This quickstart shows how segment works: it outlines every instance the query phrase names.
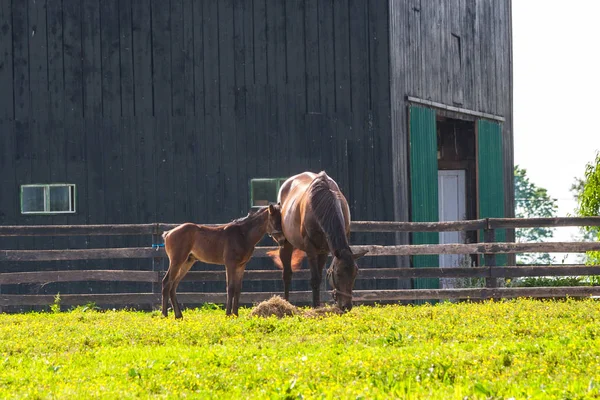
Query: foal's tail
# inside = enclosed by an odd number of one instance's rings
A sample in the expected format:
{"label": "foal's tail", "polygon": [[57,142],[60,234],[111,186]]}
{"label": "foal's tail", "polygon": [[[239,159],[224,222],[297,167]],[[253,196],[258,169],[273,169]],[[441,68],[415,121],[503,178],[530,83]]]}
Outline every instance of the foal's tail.
{"label": "foal's tail", "polygon": [[[298,249],[294,249],[292,255],[291,265],[292,271],[297,271],[301,269],[302,261],[307,256],[305,252]],[[275,264],[279,269],[283,269],[283,265],[281,260],[279,256],[279,250],[273,250],[266,253],[272,259]]]}
{"label": "foal's tail", "polygon": [[170,229],[169,231],[167,231],[163,232],[162,236],[163,240],[164,241],[167,237],[171,231]]}

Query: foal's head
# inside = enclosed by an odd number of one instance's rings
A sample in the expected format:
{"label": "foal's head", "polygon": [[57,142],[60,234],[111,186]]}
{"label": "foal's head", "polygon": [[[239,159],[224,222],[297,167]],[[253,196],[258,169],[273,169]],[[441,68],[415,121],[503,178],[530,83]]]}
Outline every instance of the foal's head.
{"label": "foal's head", "polygon": [[272,205],[271,203],[268,207],[268,211],[269,215],[267,225],[267,233],[279,246],[283,246],[286,240],[282,230],[281,204]]}
{"label": "foal's head", "polygon": [[327,272],[329,283],[332,288],[332,295],[338,307],[344,311],[349,311],[352,307],[352,293],[355,281],[358,271],[358,267],[355,260],[363,256],[367,251],[355,254],[352,253],[350,249],[335,251],[331,265]]}

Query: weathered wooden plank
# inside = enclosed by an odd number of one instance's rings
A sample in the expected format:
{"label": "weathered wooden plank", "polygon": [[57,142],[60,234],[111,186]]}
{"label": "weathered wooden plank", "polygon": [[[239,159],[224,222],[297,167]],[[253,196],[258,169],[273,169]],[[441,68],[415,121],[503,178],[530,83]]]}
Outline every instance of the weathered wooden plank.
{"label": "weathered wooden plank", "polygon": [[[135,157],[136,168],[138,175],[137,180],[136,191],[138,221],[144,223],[148,223],[156,220],[156,170],[158,162],[155,152],[155,127],[154,120],[156,119],[151,117],[152,113],[152,98],[148,105],[150,108],[146,110],[146,105],[140,103],[142,110],[134,117],[135,127],[135,142],[140,151],[136,152]],[[136,88],[136,114],[138,104]],[[150,114],[140,114],[147,111]]]}
{"label": "weathered wooden plank", "polygon": [[572,297],[583,297],[596,296],[600,295],[600,287],[545,287],[543,288],[485,288],[463,289],[424,289],[364,291],[358,290],[353,291],[353,301],[356,303],[366,302],[419,300],[438,299],[480,299],[523,298],[549,298],[554,297],[558,298],[567,296]]}
{"label": "weathered wooden plank", "polygon": [[[285,35],[287,78],[289,84],[287,96],[291,98],[291,102],[296,108],[285,110],[290,116],[298,114],[303,115],[306,111],[306,95],[307,93],[306,80],[307,73],[305,55],[308,50],[305,46],[305,28],[306,2],[303,0],[295,0],[291,1],[285,1]],[[288,137],[293,137],[294,135],[287,134]]]}
{"label": "weathered wooden plank", "polygon": [[555,227],[578,226],[600,226],[600,217],[561,217],[557,218],[489,218],[489,228],[495,229],[502,228],[519,228],[542,227]]}
{"label": "weathered wooden plank", "polygon": [[[532,218],[528,219],[514,218],[497,218],[463,221],[439,222],[407,222],[385,221],[352,221],[351,226],[351,232],[437,232],[486,229],[486,225],[493,229],[504,228],[545,227],[570,226],[600,226],[600,217],[571,218]],[[50,236],[99,235],[139,235],[152,234],[154,229],[158,232],[163,232],[179,225],[160,223],[158,224],[126,224],[104,225],[41,225],[19,226],[0,226],[0,236],[37,236],[41,235]]]}
{"label": "weathered wooden plank", "polygon": [[[535,298],[583,297],[596,296],[600,295],[600,287],[547,287],[545,288],[507,288],[445,289],[357,290],[353,291],[353,300],[354,304],[413,300],[446,299]],[[100,305],[106,304],[123,305],[146,304],[158,304],[160,300],[160,294],[142,293],[117,293],[113,294],[67,294],[61,295],[61,305],[79,305],[93,302]],[[0,295],[0,306],[37,305],[48,305],[54,303],[54,295]],[[226,299],[226,293],[197,293],[183,292],[178,294],[178,300],[183,304],[199,304],[208,302],[222,304]],[[242,292],[239,300],[243,304],[251,304],[266,300],[275,295],[282,295],[277,292]],[[312,298],[312,291],[297,291],[289,293],[291,303],[304,302],[310,302]],[[332,298],[329,292],[321,292],[321,298],[327,301]]]}
{"label": "weathered wooden plank", "polygon": [[0,261],[13,261],[17,262],[28,261],[53,261],[76,260],[108,259],[125,258],[152,258],[157,256],[164,257],[166,256],[163,249],[156,250],[150,247],[142,248],[118,248],[96,249],[57,250],[0,250]]}
{"label": "weathered wooden plank", "polygon": [[[528,267],[528,266],[456,268],[360,268],[356,279],[399,279],[432,277],[455,278],[504,278],[546,276],[587,276],[600,275],[600,266],[571,265],[565,266]],[[0,284],[14,284],[87,281],[160,282],[162,275],[157,271],[99,270],[81,270],[77,271],[55,271],[0,273]],[[221,271],[191,271],[184,277],[183,281],[225,281],[226,277],[225,269]],[[276,280],[282,279],[282,270],[245,270],[244,280],[253,281]],[[308,269],[294,272],[294,280],[310,280],[310,273]]]}
{"label": "weathered wooden plank", "polygon": [[[154,111],[154,102],[152,66],[152,28],[151,24],[152,18],[151,4],[147,0],[146,2],[132,1],[132,44],[134,95],[135,115],[139,116],[143,115],[148,116],[152,116]],[[151,136],[151,131],[146,133]]]}
{"label": "weathered wooden plank", "polygon": [[345,121],[349,120],[352,107],[352,100],[353,94],[350,67],[351,62],[350,58],[350,33],[349,8],[348,1],[333,1],[333,19],[334,49],[335,105],[335,110],[339,118]]}
{"label": "weathered wooden plank", "polygon": [[[65,150],[66,135],[65,130],[65,76],[64,51],[64,12],[62,4],[50,1],[47,5],[47,38],[48,52],[47,56],[48,72],[49,126],[49,130],[52,134],[48,149],[50,164],[50,182],[67,182],[67,160]],[[53,218],[52,223],[66,223],[68,217],[63,216]]]}
{"label": "weathered wooden plank", "polygon": [[305,12],[305,26],[304,30],[305,42],[302,48],[305,50],[306,86],[306,113],[317,113],[321,112],[320,96],[319,59],[319,31],[318,0],[307,0],[304,2]]}
{"label": "weathered wooden plank", "polygon": [[[334,33],[331,21],[333,20],[333,0],[323,0],[318,2],[318,8],[317,12],[318,16],[319,50],[319,61],[320,65],[319,70],[321,104],[320,112],[326,115],[333,115],[335,112],[335,86]],[[327,137],[331,134],[327,132]]]}
{"label": "weathered wooden plank", "polygon": [[[83,104],[83,91],[82,87],[83,81],[82,58],[81,6],[80,2],[69,2],[64,4],[62,11],[64,40],[63,49],[64,75],[65,106],[66,120],[81,117]],[[78,136],[80,132],[66,132],[66,136]],[[75,145],[67,146],[67,156],[69,153],[68,148],[74,148]]]}
{"label": "weathered wooden plank", "polygon": [[[170,71],[172,106],[172,115],[175,117],[183,117],[188,109],[190,95],[188,88],[193,88],[193,79],[185,81],[191,77],[186,75],[186,59],[185,48],[187,39],[184,32],[185,26],[184,18],[186,18],[184,11],[184,7],[183,0],[170,0],[170,24],[171,30],[170,41],[168,45],[170,48]],[[191,29],[187,33],[191,37]],[[193,100],[190,108],[193,109]],[[187,21],[188,25],[192,21]],[[174,132],[176,135],[180,132]]]}
{"label": "weathered wooden plank", "polygon": [[102,74],[101,79],[102,84],[101,88],[102,92],[102,111],[104,116],[115,121],[121,116],[121,76],[120,72],[121,68],[120,24],[119,11],[120,5],[118,0],[105,0],[100,3],[100,18],[101,24],[100,33]]}
{"label": "weathered wooden plank", "polygon": [[151,0],[152,30],[152,61],[154,104],[154,111],[155,115],[163,114],[171,116],[173,112],[172,89],[171,49],[172,41],[171,43],[170,2],[159,0]]}
{"label": "weathered wooden plank", "polygon": [[[518,266],[513,270],[504,271],[504,267],[501,272],[500,269],[491,271],[489,267],[465,268],[360,268],[356,279],[384,279],[407,278],[430,277],[469,277],[469,278],[494,276],[499,277],[509,274],[508,276],[514,277],[519,276]],[[224,281],[226,276],[224,271],[191,271],[184,277],[183,281]],[[282,280],[282,270],[246,270],[244,276],[244,280],[254,281],[273,280]],[[293,275],[293,280],[306,280],[310,279],[310,270],[304,268],[303,270],[295,271]],[[531,274],[526,276],[553,276],[546,273],[548,269],[540,270],[539,275],[534,271],[524,271]],[[567,274],[578,271],[575,267],[568,270],[558,270],[555,272],[556,276],[562,276],[561,272],[567,271]],[[594,275],[600,268],[588,271],[584,269],[581,269],[587,273],[580,275]]]}
{"label": "weathered wooden plank", "polygon": [[473,220],[469,221],[435,222],[436,223],[422,222],[417,222],[369,221],[353,221],[351,224],[351,231],[354,232],[439,232],[452,231],[475,230],[484,229],[485,225],[485,220]]}
{"label": "weathered wooden plank", "polygon": [[[118,5],[118,21],[119,37],[119,57],[120,91],[121,115],[129,118],[134,116],[135,112],[135,103],[133,57],[133,17],[132,13],[133,9],[131,2],[133,0],[119,0]],[[130,138],[129,132],[126,132]]]}
{"label": "weathered wooden plank", "polygon": [[[348,133],[348,139],[356,139],[362,137],[368,128],[367,120],[370,105],[369,101],[370,91],[370,61],[369,63],[368,30],[367,3],[360,0],[349,0],[349,19],[350,23],[349,28],[349,50],[350,78],[349,82],[351,94],[351,113],[349,121],[351,124],[351,129]],[[396,70],[396,75],[403,69],[398,65],[390,68],[392,73]],[[402,108],[398,102],[398,107],[392,107],[391,112]],[[395,50],[391,48],[390,51],[401,51],[398,49]],[[381,132],[382,136],[386,133]]]}
{"label": "weathered wooden plank", "polygon": [[[172,199],[175,194],[175,180],[172,173],[175,162],[176,154],[174,150],[174,144],[172,128],[173,117],[170,108],[166,108],[166,103],[155,110],[155,154],[155,172],[153,178],[155,182],[156,191],[148,196],[154,196],[157,202],[156,209],[156,218],[159,220],[168,220],[174,218],[175,203]],[[166,48],[168,51],[168,43],[165,43]],[[170,98],[167,103],[171,104]],[[168,91],[170,97],[170,88]],[[166,88],[164,88],[166,96]]]}
{"label": "weathered wooden plank", "polygon": [[[181,197],[177,202],[182,205],[181,210],[176,207],[175,214],[175,218],[179,221],[196,221],[200,219],[198,201],[198,190],[196,185],[189,185],[188,182],[198,182],[196,164],[201,163],[200,159],[201,149],[200,150],[197,136],[201,131],[195,127],[195,117],[192,115],[187,115],[182,118],[178,118],[174,125],[174,129],[181,129],[181,132],[177,132],[178,137],[181,139],[177,146],[178,151],[181,156],[181,164],[185,165],[184,172],[178,181],[181,182],[178,186],[177,190]],[[193,109],[186,109],[186,112],[193,114]]]}
{"label": "weathered wooden plank", "polygon": [[[105,142],[109,144],[103,153],[103,172],[105,195],[105,199],[104,204],[108,211],[106,215],[106,223],[123,223],[127,216],[124,212],[124,205],[126,200],[124,198],[125,192],[130,189],[124,184],[127,174],[131,173],[131,169],[129,165],[130,160],[128,152],[130,148],[128,144],[128,140],[131,136],[130,132],[121,132],[120,101],[119,108],[111,110],[112,118],[103,118],[102,127],[102,136]],[[120,96],[120,82],[118,86],[114,88],[117,92],[116,96]],[[114,52],[118,52],[118,47]]]}
{"label": "weathered wooden plank", "polygon": [[600,266],[574,265],[565,266],[559,265],[554,265],[552,266],[519,266],[497,267],[491,267],[491,276],[500,278],[540,276],[585,276],[600,275]]}
{"label": "weathered wooden plank", "polygon": [[215,22],[218,24],[218,61],[219,69],[218,73],[219,79],[220,105],[222,109],[233,110],[235,103],[235,93],[234,95],[235,81],[234,48],[235,44],[234,37],[234,13],[232,0],[220,0],[218,4],[217,14],[218,18]]}
{"label": "weathered wooden plank", "polygon": [[[83,92],[83,102],[84,114],[86,121],[95,124],[96,120],[102,116],[102,64],[100,26],[100,2],[93,0],[82,0],[82,15],[83,21],[81,27],[82,32],[83,66],[83,78],[84,83]],[[91,127],[94,132],[95,125]],[[94,186],[89,186],[92,191]],[[99,151],[98,147],[93,151]]]}
{"label": "weathered wooden plank", "polygon": [[[238,187],[238,168],[237,163],[225,161],[227,156],[233,159],[242,159],[238,155],[238,146],[241,144],[236,133],[236,96],[235,92],[236,86],[235,61],[235,45],[234,10],[232,0],[220,0],[218,4],[218,34],[219,40],[218,45],[219,63],[220,67],[219,72],[220,107],[222,117],[221,119],[220,140],[219,145],[223,159],[219,166],[221,173],[220,180],[223,200],[219,211],[219,215],[231,218],[237,217],[238,199],[237,193]],[[243,152],[246,149],[239,149]]]}
{"label": "weathered wooden plank", "polygon": [[[31,101],[30,79],[29,70],[30,66],[29,47],[29,39],[27,6],[29,2],[19,1],[13,1],[12,4],[12,63],[14,95],[14,116],[15,120],[26,120],[29,118]],[[25,140],[30,136],[25,132],[21,132],[17,137],[17,159],[19,156],[19,142],[23,142],[23,147],[31,139]]]}
{"label": "weathered wooden plank", "polygon": [[266,0],[255,0],[252,2],[253,22],[253,47],[254,57],[253,61],[254,67],[254,83],[257,85],[267,85],[267,11]]}
{"label": "weathered wooden plank", "polygon": [[253,65],[248,67],[247,63],[251,64],[251,60],[246,53],[247,50],[252,52],[251,47],[247,48],[250,42],[247,36],[253,34],[247,25],[252,22],[247,19],[252,15],[248,8],[252,5],[243,0],[233,0],[233,56],[234,82],[231,82],[234,86],[235,103],[233,109],[229,111],[232,116],[234,131],[230,133],[234,138],[236,152],[238,161],[235,165],[236,169],[235,174],[236,180],[231,182],[231,187],[237,194],[230,193],[234,215],[241,215],[249,208],[249,192],[246,188],[250,178],[248,174],[247,162],[252,152],[248,149],[249,141],[256,138],[252,134],[252,128],[247,127],[246,110],[248,98],[247,79],[253,84],[253,76],[250,76],[250,71],[253,75]]}
{"label": "weathered wooden plank", "polygon": [[193,13],[193,53],[188,55],[192,57],[193,63],[193,77],[194,113],[195,117],[203,117],[205,112],[205,104],[204,81],[205,77],[204,70],[204,65],[205,55],[203,34],[204,36],[204,27],[205,23],[203,19],[204,1],[202,0],[192,1],[192,9],[188,12]]}
{"label": "weathered wooden plank", "polygon": [[[169,178],[173,183],[173,188],[170,194],[171,198],[170,202],[174,203],[173,213],[171,215],[170,220],[182,223],[190,220],[191,207],[188,196],[189,186],[196,186],[194,185],[189,185],[189,182],[195,182],[195,165],[186,163],[186,153],[188,145],[187,140],[188,140],[186,129],[186,116],[173,116],[171,120],[171,126],[170,126],[172,141],[171,146],[173,154],[177,155],[173,160],[173,168]],[[185,115],[185,108],[181,113]]]}
{"label": "weathered wooden plank", "polygon": [[[49,106],[48,87],[47,26],[47,7],[46,0],[39,0],[34,2],[28,2],[27,8],[28,12],[29,54],[30,61],[29,66],[29,71],[30,83],[32,90],[35,94],[31,96],[31,109],[35,114],[34,120],[39,120],[38,129],[43,127],[43,121],[47,118]],[[48,170],[47,148],[49,142],[47,132],[33,131],[35,148],[33,152],[36,156],[36,162],[32,163],[32,167]],[[39,175],[48,175],[45,171]]]}
{"label": "weathered wooden plank", "polygon": [[0,284],[23,284],[40,283],[63,282],[92,281],[111,281],[134,282],[159,282],[159,272],[151,271],[110,270],[78,270],[74,271],[54,271],[32,272],[24,272],[0,273]]}
{"label": "weathered wooden plank", "polygon": [[14,118],[13,63],[13,28],[11,2],[0,2],[0,85],[3,89],[0,98],[0,119],[10,119]]}
{"label": "weathered wooden plank", "polygon": [[[220,68],[218,48],[219,43],[218,14],[218,2],[206,0],[203,3],[203,16],[201,28],[203,29],[204,71],[204,90],[205,114],[213,116],[218,116],[220,112],[220,83],[219,72]],[[217,136],[218,130],[214,130],[211,134]]]}
{"label": "weathered wooden plank", "polygon": [[[4,188],[18,188],[15,171],[16,167],[14,154],[15,144],[15,124],[12,116],[5,118],[0,118],[0,132],[3,132],[0,136],[0,170],[3,171],[0,181]],[[2,224],[17,223],[20,209],[19,200],[19,195],[10,196],[3,194],[0,198],[0,228]],[[18,240],[11,240],[3,239],[3,247],[12,247]]]}
{"label": "weathered wooden plank", "polygon": [[[530,252],[563,252],[567,253],[600,250],[600,242],[596,243],[586,242],[581,243],[567,242],[554,242],[552,243],[488,243],[466,244],[412,245],[383,246],[373,245],[363,245],[351,246],[353,252],[359,252],[368,250],[367,256],[388,255],[396,255],[400,256],[411,255],[457,254],[515,253]],[[262,253],[262,248],[257,248],[255,253],[260,250]]]}
{"label": "weathered wooden plank", "polygon": [[[160,294],[144,293],[130,293],[122,294],[61,294],[61,305],[71,306],[72,305],[82,305],[93,302],[97,304],[126,305],[157,304],[160,302]],[[0,295],[0,306],[40,305],[41,306],[53,304],[55,295]]]}
{"label": "weathered wooden plank", "polygon": [[[353,252],[368,251],[367,256],[397,256],[451,254],[478,254],[501,253],[544,252],[580,252],[600,250],[600,243],[585,242],[579,243],[557,242],[555,243],[489,243],[467,244],[417,245],[398,245],[394,246],[362,245],[351,246]],[[68,250],[0,250],[0,261],[36,261],[90,259],[133,258],[144,258],[165,257],[164,249],[159,249],[155,251],[150,248],[111,248],[109,249]],[[267,257],[267,252],[278,248],[273,246],[255,247],[253,257]]]}

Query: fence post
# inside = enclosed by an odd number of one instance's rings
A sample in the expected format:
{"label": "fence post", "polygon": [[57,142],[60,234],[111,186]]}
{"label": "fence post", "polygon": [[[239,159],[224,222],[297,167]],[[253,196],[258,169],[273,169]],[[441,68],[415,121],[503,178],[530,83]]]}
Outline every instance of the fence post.
{"label": "fence post", "polygon": [[[159,277],[159,281],[152,284],[152,293],[155,294],[161,291],[159,286],[162,275],[162,270],[161,257],[152,257],[152,271],[157,273],[158,277]],[[152,246],[160,244],[161,239],[161,235],[159,231],[159,224],[155,223],[153,228],[152,241]],[[157,253],[159,251],[160,247],[157,246],[156,249]]]}
{"label": "fence post", "polygon": [[[490,277],[486,278],[486,288],[497,288],[497,279],[491,277],[492,268],[496,266],[496,253],[486,253],[484,256],[484,260],[485,266],[490,268]],[[495,242],[495,229],[491,228],[490,225],[489,218],[486,218],[486,227],[484,230],[484,242],[489,243]]]}

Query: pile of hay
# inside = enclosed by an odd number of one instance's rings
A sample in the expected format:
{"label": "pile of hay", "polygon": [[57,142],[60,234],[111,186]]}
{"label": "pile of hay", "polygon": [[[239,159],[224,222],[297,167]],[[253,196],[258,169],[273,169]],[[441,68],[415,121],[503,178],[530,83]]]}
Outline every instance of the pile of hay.
{"label": "pile of hay", "polygon": [[278,318],[286,316],[300,315],[301,311],[297,308],[281,297],[276,295],[267,300],[262,302],[255,306],[249,315],[252,316],[268,317],[274,315]]}
{"label": "pile of hay", "polygon": [[278,295],[275,295],[268,300],[261,302],[251,310],[250,316],[268,317],[273,315],[278,318],[282,318],[286,316],[300,315],[311,318],[335,314],[339,315],[343,314],[342,310],[336,306],[325,306],[314,309],[310,309],[303,311],[293,305]]}
{"label": "pile of hay", "polygon": [[304,316],[312,318],[317,317],[330,315],[332,314],[339,315],[343,314],[343,311],[336,305],[332,305],[334,306],[323,306],[318,308],[305,310],[304,312]]}

